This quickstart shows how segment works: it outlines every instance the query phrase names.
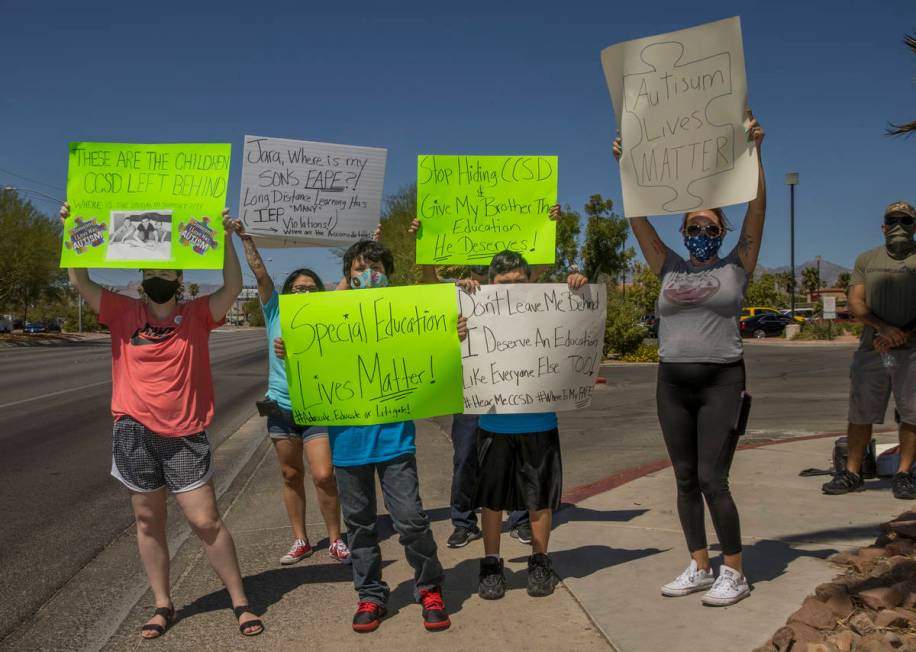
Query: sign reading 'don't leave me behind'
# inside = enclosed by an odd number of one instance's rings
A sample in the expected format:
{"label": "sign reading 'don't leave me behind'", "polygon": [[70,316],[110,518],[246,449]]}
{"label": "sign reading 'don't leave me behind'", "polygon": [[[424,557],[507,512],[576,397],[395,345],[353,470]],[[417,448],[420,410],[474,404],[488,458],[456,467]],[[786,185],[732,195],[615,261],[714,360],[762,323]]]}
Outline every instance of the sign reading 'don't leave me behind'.
{"label": "sign reading 'don't leave me behind'", "polygon": [[373,425],[456,413],[462,411],[461,352],[457,331],[458,312],[454,284],[431,285],[286,295],[280,295],[281,327],[286,349],[288,380],[294,420],[300,425]]}
{"label": "sign reading 'don't leave me behind'", "polygon": [[602,357],[607,306],[606,285],[593,283],[573,292],[566,284],[506,284],[482,286],[474,295],[459,291],[459,311],[468,318],[469,335],[462,347],[465,413],[478,414],[559,411],[579,409],[590,405]]}
{"label": "sign reading 'don't leave me behind'", "polygon": [[60,267],[204,269],[222,269],[224,257],[224,233],[221,214],[225,204],[231,153],[230,144],[136,144],[73,142],[69,147],[67,190],[70,214],[65,223]]}
{"label": "sign reading 'don't leave me behind'", "polygon": [[620,164],[624,209],[626,217],[673,214],[751,201],[757,194],[758,165],[754,144],[746,135],[747,89],[740,19],[735,17],[684,30],[620,43],[602,50],[601,58],[623,143],[623,154]]}
{"label": "sign reading 'don't leave me behind'", "polygon": [[500,251],[511,250],[522,254],[530,264],[554,264],[556,225],[549,217],[549,208],[556,203],[558,171],[557,156],[456,156],[422,155],[418,157],[417,200],[417,215],[422,223],[416,246],[416,263],[424,264],[486,265]]}
{"label": "sign reading 'don't leave me behind'", "polygon": [[252,136],[245,136],[239,213],[247,231],[257,238],[260,247],[341,246],[372,237],[379,220],[387,154],[385,149]]}

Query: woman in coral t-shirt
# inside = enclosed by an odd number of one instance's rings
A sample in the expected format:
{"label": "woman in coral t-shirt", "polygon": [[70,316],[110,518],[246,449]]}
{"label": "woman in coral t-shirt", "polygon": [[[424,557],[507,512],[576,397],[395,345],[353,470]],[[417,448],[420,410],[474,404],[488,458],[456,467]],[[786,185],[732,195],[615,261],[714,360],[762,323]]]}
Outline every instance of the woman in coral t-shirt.
{"label": "woman in coral t-shirt", "polygon": [[[140,300],[107,291],[90,279],[87,268],[68,268],[69,281],[112,333],[112,412],[114,419],[111,473],[128,489],[137,525],[138,546],[156,603],[155,613],[140,630],[144,639],[162,636],[175,619],[175,610],[170,596],[166,517],[167,490],[173,493],[194,532],[199,536],[211,565],[228,589],[242,635],[260,635],[264,626],[248,606],[233,540],[220,516],[212,483],[211,451],[206,431],[213,417],[213,392],[208,343],[210,331],[224,323],[225,315],[242,289],[241,269],[230,237],[235,225],[224,210],[223,224],[226,231],[223,286],[213,294],[181,303],[182,270],[144,269]],[[59,212],[63,221],[70,213],[69,204],[65,203]]]}

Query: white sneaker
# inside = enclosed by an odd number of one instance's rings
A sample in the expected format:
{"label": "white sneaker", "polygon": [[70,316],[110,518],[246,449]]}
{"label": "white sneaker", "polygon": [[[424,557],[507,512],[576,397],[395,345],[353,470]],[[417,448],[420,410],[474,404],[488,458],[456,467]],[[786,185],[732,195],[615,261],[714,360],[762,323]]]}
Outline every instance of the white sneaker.
{"label": "white sneaker", "polygon": [[715,580],[713,571],[710,569],[703,571],[698,570],[697,564],[695,560],[691,560],[690,564],[676,579],[662,587],[661,591],[663,596],[673,597],[677,597],[686,595],[707,589],[713,585]]}
{"label": "white sneaker", "polygon": [[710,590],[702,596],[702,603],[711,606],[726,606],[734,604],[747,597],[750,593],[750,588],[744,575],[724,565],[720,569],[720,574]]}

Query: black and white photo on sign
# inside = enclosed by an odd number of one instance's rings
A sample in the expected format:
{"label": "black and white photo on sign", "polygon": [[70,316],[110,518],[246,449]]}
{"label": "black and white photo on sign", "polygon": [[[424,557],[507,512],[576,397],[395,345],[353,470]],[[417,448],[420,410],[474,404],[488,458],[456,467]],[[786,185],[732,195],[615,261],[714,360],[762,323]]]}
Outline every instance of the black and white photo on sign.
{"label": "black and white photo on sign", "polygon": [[147,210],[145,211],[112,211],[109,228],[109,242],[106,254],[106,260],[168,260],[172,258],[171,246],[172,214],[171,210]]}
{"label": "black and white photo on sign", "polygon": [[600,284],[587,285],[575,291],[564,284],[524,284],[484,285],[472,295],[458,289],[459,313],[467,317],[469,333],[462,345],[465,414],[523,413],[582,409],[590,404],[602,357],[607,306],[607,287]]}

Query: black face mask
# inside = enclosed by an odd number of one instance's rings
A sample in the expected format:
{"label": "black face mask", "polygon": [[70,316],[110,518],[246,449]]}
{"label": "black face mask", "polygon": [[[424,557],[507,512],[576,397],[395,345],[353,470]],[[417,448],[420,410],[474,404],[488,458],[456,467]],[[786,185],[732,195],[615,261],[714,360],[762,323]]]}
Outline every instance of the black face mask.
{"label": "black face mask", "polygon": [[168,280],[158,277],[152,277],[144,280],[141,284],[144,292],[153,303],[164,304],[171,300],[176,294],[179,288],[180,284],[178,280]]}

